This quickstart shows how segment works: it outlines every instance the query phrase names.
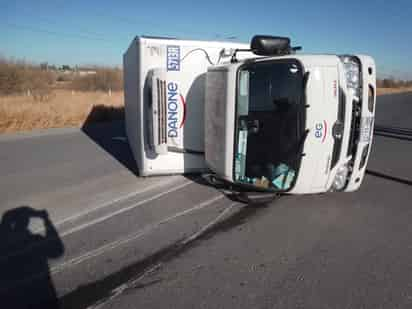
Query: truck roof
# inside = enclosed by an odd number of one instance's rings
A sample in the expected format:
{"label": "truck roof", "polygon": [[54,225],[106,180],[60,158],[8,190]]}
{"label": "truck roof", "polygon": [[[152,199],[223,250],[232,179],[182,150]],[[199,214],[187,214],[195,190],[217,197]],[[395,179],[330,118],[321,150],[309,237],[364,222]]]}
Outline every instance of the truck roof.
{"label": "truck roof", "polygon": [[314,66],[318,65],[325,66],[332,66],[336,65],[339,60],[340,59],[336,56],[338,55],[326,54],[294,54],[290,55],[281,56],[267,57],[256,58],[256,61],[264,61],[278,59],[291,59],[291,58],[300,60],[303,64],[310,66]]}
{"label": "truck roof", "polygon": [[213,46],[225,48],[234,48],[232,49],[240,48],[245,49],[249,48],[249,43],[244,43],[228,41],[210,40],[211,41],[205,40],[198,40],[192,39],[188,40],[169,37],[144,36],[136,36],[134,41],[138,40],[143,41],[171,44],[174,40],[179,46],[186,46],[207,47],[213,47]]}

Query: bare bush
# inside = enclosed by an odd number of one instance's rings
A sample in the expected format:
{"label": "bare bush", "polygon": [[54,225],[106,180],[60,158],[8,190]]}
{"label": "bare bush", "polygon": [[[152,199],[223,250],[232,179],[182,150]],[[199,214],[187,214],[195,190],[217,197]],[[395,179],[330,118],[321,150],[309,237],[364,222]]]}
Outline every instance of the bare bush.
{"label": "bare bush", "polygon": [[73,77],[72,74],[69,74],[61,73],[57,75],[56,81],[59,82],[71,82],[73,81]]}
{"label": "bare bush", "polygon": [[27,83],[26,88],[29,89],[31,94],[36,101],[46,101],[50,99],[53,95],[52,90],[52,86],[55,81],[55,77],[53,73],[48,71],[41,70],[34,68],[28,72],[27,79]]}
{"label": "bare bush", "polygon": [[96,122],[119,120],[124,119],[123,92],[113,92],[112,96],[108,96],[102,92],[77,92],[73,94],[70,90],[64,90],[58,89],[53,92],[53,97],[46,101],[40,104],[27,96],[15,95],[0,98],[0,133],[46,128],[76,126],[81,127]]}
{"label": "bare bush", "polygon": [[72,89],[80,91],[118,91],[123,89],[122,71],[120,69],[102,68],[96,68],[94,73],[81,76],[77,76],[73,79],[72,84]]}
{"label": "bare bush", "polygon": [[377,87],[382,88],[407,88],[412,86],[412,81],[410,80],[403,80],[391,78],[386,78],[382,79],[377,79]]}
{"label": "bare bush", "polygon": [[21,93],[23,89],[25,81],[25,72],[24,65],[10,62],[4,59],[0,59],[0,95],[7,95]]}
{"label": "bare bush", "polygon": [[43,101],[48,99],[52,92],[51,86],[52,86],[55,80],[54,74],[48,70],[43,70],[39,67],[20,61],[21,62],[0,59],[0,95],[10,95],[25,94],[32,95],[36,101]]}

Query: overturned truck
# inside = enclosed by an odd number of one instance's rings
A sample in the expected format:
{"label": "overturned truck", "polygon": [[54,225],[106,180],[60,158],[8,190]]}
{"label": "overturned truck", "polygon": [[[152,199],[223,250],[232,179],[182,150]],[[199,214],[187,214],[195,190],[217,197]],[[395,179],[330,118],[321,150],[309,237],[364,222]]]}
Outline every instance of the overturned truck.
{"label": "overturned truck", "polygon": [[289,38],[266,36],[254,36],[249,44],[226,42],[182,40],[141,36],[134,39],[124,55],[124,75],[126,130],[130,145],[141,176],[183,173],[199,173],[212,171],[216,178],[245,190],[299,194],[332,191],[353,191],[359,188],[364,176],[372,141],[375,109],[376,73],[374,60],[368,55],[315,55],[299,53],[300,47],[291,47]]}

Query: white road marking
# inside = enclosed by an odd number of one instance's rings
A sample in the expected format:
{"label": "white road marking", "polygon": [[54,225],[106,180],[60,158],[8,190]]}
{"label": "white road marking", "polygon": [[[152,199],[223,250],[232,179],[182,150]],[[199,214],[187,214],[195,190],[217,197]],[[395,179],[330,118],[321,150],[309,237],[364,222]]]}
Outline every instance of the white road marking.
{"label": "white road marking", "polygon": [[142,279],[147,275],[155,271],[159,268],[161,267],[162,263],[159,263],[157,264],[146,271],[140,276],[134,280],[129,283],[129,282],[122,284],[111,291],[112,295],[111,294],[109,298],[100,300],[90,306],[89,306],[85,309],[97,309],[101,308],[119,296],[125,291]]}
{"label": "white road marking", "polygon": [[[77,265],[85,261],[103,254],[120,246],[144,236],[161,225],[180,217],[205,207],[223,198],[225,195],[219,195],[205,201],[193,207],[166,218],[154,224],[148,226],[125,238],[108,244],[91,251],[50,268],[49,274],[57,274],[69,267]],[[188,238],[183,244],[187,243],[189,238],[192,240],[199,236],[211,226],[217,222],[238,203],[232,203],[220,214],[213,220],[204,226],[197,232]],[[6,291],[20,284],[34,280],[46,274],[44,273],[38,273],[17,282],[16,281],[14,286],[3,289],[0,286],[0,291]],[[142,279],[149,273],[157,269],[162,263],[158,263],[145,272],[126,286],[130,286],[136,283]],[[125,283],[112,291],[117,295],[120,295],[124,290]],[[96,304],[88,308],[95,308],[108,302],[106,300],[103,304],[99,302]],[[110,300],[116,296],[108,298]]]}
{"label": "white road marking", "polygon": [[[167,194],[178,190],[188,185],[193,183],[191,180],[179,185],[168,190],[155,195],[124,208],[118,210],[105,216],[100,217],[96,219],[75,227],[65,232],[59,234],[59,237],[62,238],[66,236],[86,228],[93,225],[104,221],[116,215],[120,214],[124,212],[140,206],[146,203],[161,197],[162,196]],[[28,246],[21,250],[16,251],[4,256],[0,256],[0,262],[4,261],[17,255],[31,250],[42,242],[36,244]],[[43,231],[39,229],[38,233]],[[45,241],[48,242],[47,238]]]}
{"label": "white road marking", "polygon": [[91,226],[102,222],[117,215],[135,208],[154,200],[185,187],[193,183],[191,180],[167,190],[140,201],[136,203],[126,207],[120,209],[104,216],[95,219],[83,224],[77,226],[61,233],[60,236],[62,238],[69,235]]}
{"label": "white road marking", "polygon": [[[119,202],[124,201],[130,198],[154,189],[159,188],[167,184],[174,182],[175,180],[173,177],[172,180],[169,179],[165,181],[148,186],[141,190],[129,193],[97,206],[93,208],[88,209],[84,211],[76,213],[76,214],[58,221],[52,223],[56,228],[67,222],[72,221],[96,211],[107,207]],[[39,228],[32,232],[34,233],[40,233],[44,231],[44,227]]]}
{"label": "white road marking", "polygon": [[[155,271],[162,266],[162,262],[159,262],[145,271],[145,272],[135,279],[128,282],[122,284],[112,290],[112,294],[109,298],[101,300],[90,306],[86,309],[97,309],[101,308],[122,294],[123,292],[132,287],[140,281],[149,274]],[[181,244],[184,245],[196,239],[211,227],[221,220],[229,211],[231,211],[234,206],[238,204],[236,202],[231,204],[221,213],[214,219],[205,225],[200,229],[196,232],[184,240]]]}
{"label": "white road marking", "polygon": [[212,226],[216,224],[222,218],[236,205],[239,204],[235,202],[235,203],[230,204],[223,212],[212,221],[202,227],[200,230],[184,240],[184,241],[181,243],[186,244],[196,239]]}
{"label": "white road marking", "polygon": [[171,221],[177,218],[188,214],[194,211],[199,210],[223,198],[225,195],[219,195],[205,201],[191,208],[185,210],[181,212],[177,213],[158,222],[150,225],[132,234],[127,237],[110,243],[95,249],[87,252],[81,255],[59,264],[55,266],[51,267],[50,272],[53,274],[59,273],[67,267],[76,265],[81,263],[87,260],[98,256],[110,250],[112,250],[131,241],[135,240],[147,234],[161,225]]}

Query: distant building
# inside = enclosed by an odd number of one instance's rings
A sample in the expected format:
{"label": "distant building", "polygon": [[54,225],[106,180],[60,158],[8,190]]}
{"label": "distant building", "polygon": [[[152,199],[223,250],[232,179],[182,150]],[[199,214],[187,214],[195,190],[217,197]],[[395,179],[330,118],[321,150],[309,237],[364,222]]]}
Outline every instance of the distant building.
{"label": "distant building", "polygon": [[96,74],[97,72],[93,70],[79,70],[74,72],[76,73],[74,74],[79,74],[77,75],[82,76]]}
{"label": "distant building", "polygon": [[95,69],[96,68],[86,67],[80,67],[76,66],[74,70],[74,73],[80,76],[91,75],[95,74],[97,73]]}

